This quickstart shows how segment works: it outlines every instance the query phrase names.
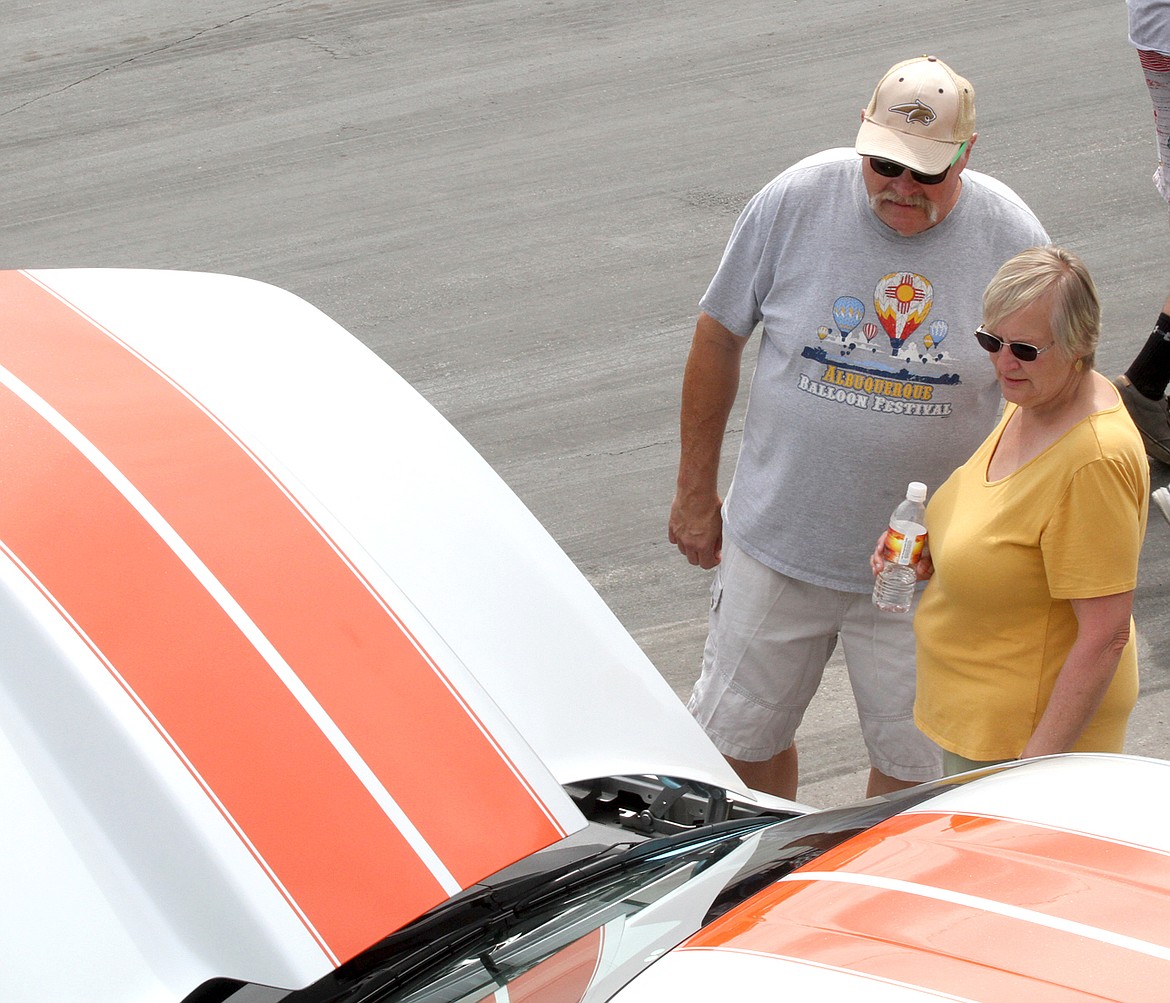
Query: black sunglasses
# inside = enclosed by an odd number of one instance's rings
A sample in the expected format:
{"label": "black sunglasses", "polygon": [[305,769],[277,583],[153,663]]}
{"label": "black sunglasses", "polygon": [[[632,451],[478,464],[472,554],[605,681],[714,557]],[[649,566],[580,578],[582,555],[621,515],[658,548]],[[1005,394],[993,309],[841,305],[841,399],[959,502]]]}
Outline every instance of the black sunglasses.
{"label": "black sunglasses", "polygon": [[925,186],[932,186],[942,183],[948,175],[950,169],[962,155],[967,146],[967,142],[963,142],[959,147],[955,156],[945,170],[936,174],[927,174],[908,168],[900,163],[872,156],[868,157],[871,166],[875,173],[887,178],[898,178],[908,169],[914,181]]}
{"label": "black sunglasses", "polygon": [[915,181],[924,186],[931,186],[939,184],[945,180],[950,170],[950,165],[941,173],[928,175],[906,167],[899,163],[874,157],[869,157],[870,167],[878,174],[887,178],[897,178],[908,170]]}
{"label": "black sunglasses", "polygon": [[1002,347],[1006,345],[1017,359],[1023,362],[1031,362],[1036,360],[1038,355],[1052,348],[1052,343],[1042,349],[1030,344],[1019,342],[1008,342],[989,332],[980,326],[975,332],[975,337],[982,348],[992,354],[998,353]]}

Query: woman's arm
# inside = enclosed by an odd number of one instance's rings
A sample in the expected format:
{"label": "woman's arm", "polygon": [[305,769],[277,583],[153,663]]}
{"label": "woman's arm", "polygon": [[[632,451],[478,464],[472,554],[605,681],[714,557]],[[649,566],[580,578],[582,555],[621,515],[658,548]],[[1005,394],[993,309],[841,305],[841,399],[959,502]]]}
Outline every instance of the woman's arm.
{"label": "woman's arm", "polygon": [[1133,590],[1109,596],[1072,600],[1072,607],[1078,622],[1077,636],[1061,669],[1047,706],[1035,730],[1021,754],[1021,758],[1067,752],[1072,748],[1097,709],[1112,680],[1129,637],[1133,599]]}

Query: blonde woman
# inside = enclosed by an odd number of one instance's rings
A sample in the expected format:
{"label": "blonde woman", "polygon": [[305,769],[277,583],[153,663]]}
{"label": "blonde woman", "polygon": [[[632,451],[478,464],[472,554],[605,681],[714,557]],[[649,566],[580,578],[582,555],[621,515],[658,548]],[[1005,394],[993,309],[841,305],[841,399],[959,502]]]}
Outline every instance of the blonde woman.
{"label": "blonde woman", "polygon": [[1046,247],[1022,251],[1003,265],[984,292],[983,323],[974,336],[987,352],[1007,405],[998,426],[970,458],[935,492],[927,511],[930,556],[919,574],[930,578],[915,617],[918,674],[915,718],[921,730],[943,748],[946,773],[956,773],[988,763],[1074,750],[1120,752],[1139,686],[1131,612],[1149,496],[1149,470],[1141,439],[1113,384],[1092,368],[1101,320],[1096,289],[1080,258],[1062,248]]}

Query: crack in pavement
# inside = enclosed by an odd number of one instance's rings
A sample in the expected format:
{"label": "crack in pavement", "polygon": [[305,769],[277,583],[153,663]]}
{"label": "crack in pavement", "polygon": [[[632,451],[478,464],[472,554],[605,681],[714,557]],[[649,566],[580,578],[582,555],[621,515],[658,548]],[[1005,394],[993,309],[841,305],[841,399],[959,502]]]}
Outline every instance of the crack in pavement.
{"label": "crack in pavement", "polygon": [[195,32],[183,38],[127,57],[111,65],[103,67],[81,78],[59,87],[37,95],[0,113],[0,118],[13,114],[47,98],[61,94],[104,75],[115,71],[140,59],[184,45],[205,35],[227,28],[256,16],[290,5],[295,0],[279,0],[281,1],[238,16]]}

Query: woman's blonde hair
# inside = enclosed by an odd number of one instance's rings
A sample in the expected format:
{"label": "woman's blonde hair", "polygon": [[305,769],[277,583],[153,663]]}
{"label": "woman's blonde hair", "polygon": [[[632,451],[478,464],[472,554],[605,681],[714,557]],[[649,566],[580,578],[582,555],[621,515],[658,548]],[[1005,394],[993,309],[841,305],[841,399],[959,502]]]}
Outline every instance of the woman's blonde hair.
{"label": "woman's blonde hair", "polygon": [[1057,348],[1068,358],[1081,358],[1088,367],[1092,368],[1100,333],[1100,303],[1094,283],[1083,261],[1070,250],[1054,246],[1030,248],[1015,255],[1001,266],[985,290],[983,301],[983,323],[993,333],[1003,318],[1048,296],[1051,302],[1050,327]]}

